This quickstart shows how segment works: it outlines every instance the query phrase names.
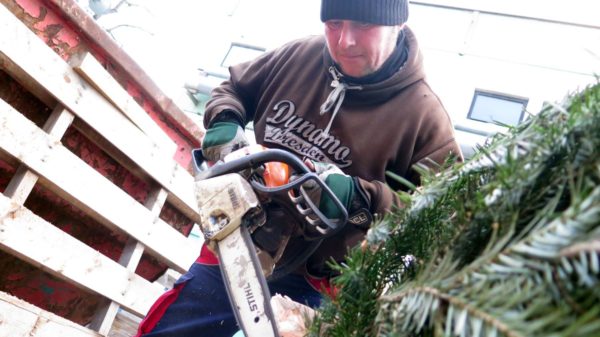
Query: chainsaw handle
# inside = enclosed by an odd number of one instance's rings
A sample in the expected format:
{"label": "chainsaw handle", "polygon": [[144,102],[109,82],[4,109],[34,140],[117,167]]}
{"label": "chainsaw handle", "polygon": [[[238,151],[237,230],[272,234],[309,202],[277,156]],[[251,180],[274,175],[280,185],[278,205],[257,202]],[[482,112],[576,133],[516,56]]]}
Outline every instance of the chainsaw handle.
{"label": "chainsaw handle", "polygon": [[[273,199],[277,199],[284,202],[292,203],[296,213],[303,222],[307,224],[304,235],[307,240],[316,240],[325,238],[335,234],[345,225],[348,219],[347,210],[330,188],[296,156],[286,151],[278,149],[269,149],[259,152],[248,154],[240,158],[225,162],[221,162],[196,174],[196,180],[201,180],[232,173],[237,173],[247,169],[252,169],[269,162],[279,162],[289,165],[296,173],[297,179],[280,186],[272,187],[266,186],[256,181],[249,181],[256,192],[261,195],[267,195]],[[301,185],[311,180],[321,188],[321,194],[329,196],[341,213],[341,217],[337,219],[329,219],[322,213]],[[197,171],[205,161],[201,149],[195,149],[193,153],[195,167]],[[294,195],[293,191],[298,191],[299,195]]]}
{"label": "chainsaw handle", "polygon": [[[292,167],[292,169],[301,174],[305,174],[311,172],[299,158],[286,151],[278,149],[271,149],[260,152],[249,154],[243,157],[226,162],[220,163],[197,173],[196,180],[202,180],[230,173],[236,173],[248,169],[257,167],[268,162],[282,162]],[[205,160],[205,159],[200,148],[193,151],[194,162],[197,168],[199,168]]]}

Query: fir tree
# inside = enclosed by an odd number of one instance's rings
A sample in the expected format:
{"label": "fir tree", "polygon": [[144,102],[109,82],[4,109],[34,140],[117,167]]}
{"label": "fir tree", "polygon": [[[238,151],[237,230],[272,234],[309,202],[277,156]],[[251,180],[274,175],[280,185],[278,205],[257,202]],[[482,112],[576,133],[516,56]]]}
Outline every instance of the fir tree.
{"label": "fir tree", "polygon": [[324,302],[310,328],[311,336],[600,336],[600,85],[595,85],[571,96],[559,105],[550,105],[505,134],[496,136],[465,163],[455,164],[436,175],[423,169],[424,185],[412,193],[402,195],[408,206],[387,216],[372,227],[364,244],[349,253],[346,264],[334,266],[342,274],[334,280],[340,290],[337,298]]}

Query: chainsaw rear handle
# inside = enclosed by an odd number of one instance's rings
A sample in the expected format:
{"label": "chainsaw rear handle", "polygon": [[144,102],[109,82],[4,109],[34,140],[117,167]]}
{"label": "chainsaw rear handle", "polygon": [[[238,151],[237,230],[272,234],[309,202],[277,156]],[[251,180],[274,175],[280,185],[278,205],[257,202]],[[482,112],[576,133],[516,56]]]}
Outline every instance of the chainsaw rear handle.
{"label": "chainsaw rear handle", "polygon": [[[296,156],[286,151],[278,149],[267,149],[260,152],[248,154],[243,157],[226,162],[220,162],[211,167],[197,173],[196,180],[201,180],[232,173],[237,173],[249,169],[254,169],[269,162],[279,162],[287,164],[295,171],[296,179],[281,186],[269,187],[255,180],[249,182],[258,195],[264,195],[278,201],[284,205],[291,202],[298,214],[298,218],[309,225],[304,228],[304,235],[307,240],[319,240],[334,235],[345,225],[348,219],[348,214],[345,207],[327,185]],[[328,219],[313,202],[302,185],[309,181],[314,181],[321,189],[321,195],[328,195],[340,212],[341,217],[337,219]],[[194,149],[193,154],[196,169],[199,170],[205,161],[201,149]],[[292,191],[299,191],[296,196]]]}

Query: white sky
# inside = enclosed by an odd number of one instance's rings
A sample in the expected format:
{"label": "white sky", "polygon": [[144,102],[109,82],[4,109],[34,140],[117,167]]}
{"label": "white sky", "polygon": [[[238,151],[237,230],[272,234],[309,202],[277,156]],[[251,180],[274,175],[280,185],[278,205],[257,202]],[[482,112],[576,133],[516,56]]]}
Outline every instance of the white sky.
{"label": "white sky", "polygon": [[197,68],[220,64],[232,41],[241,42],[268,48],[273,48],[293,38],[312,33],[317,34],[321,32],[321,23],[319,19],[319,0],[303,0],[299,1],[279,0],[224,0],[202,1],[178,0],[165,1],[161,0],[143,0],[143,7],[120,8],[122,13],[106,15],[98,21],[105,29],[124,23],[143,27],[144,30],[126,27],[115,29],[113,34],[122,47],[152,76],[163,89],[179,84]]}

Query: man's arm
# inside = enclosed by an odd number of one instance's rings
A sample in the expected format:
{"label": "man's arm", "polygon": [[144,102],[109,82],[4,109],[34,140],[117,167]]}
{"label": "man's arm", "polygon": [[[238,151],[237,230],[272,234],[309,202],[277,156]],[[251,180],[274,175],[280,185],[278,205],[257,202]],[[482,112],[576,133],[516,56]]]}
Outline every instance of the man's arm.
{"label": "man's arm", "polygon": [[207,103],[204,118],[204,125],[207,131],[202,142],[203,155],[210,161],[217,161],[222,159],[228,154],[242,147],[249,145],[244,132],[245,125],[252,119],[255,108],[254,102],[260,93],[260,84],[264,79],[263,72],[272,55],[268,53],[254,60],[230,67],[230,79],[222,83],[212,91],[211,98]]}
{"label": "man's arm", "polygon": [[274,70],[274,64],[282,51],[279,49],[265,53],[253,60],[229,67],[230,78],[222,83],[211,92],[211,97],[207,103],[204,118],[204,124],[207,128],[211,121],[224,111],[228,111],[237,114],[237,118],[242,121],[244,125],[253,120],[256,106],[256,102],[262,95],[262,90],[265,84],[268,80],[269,74]]}

